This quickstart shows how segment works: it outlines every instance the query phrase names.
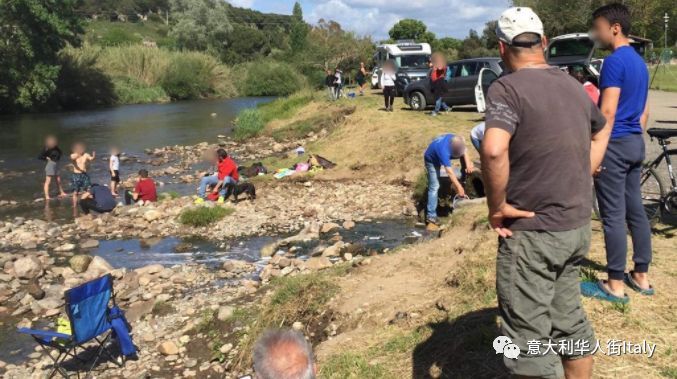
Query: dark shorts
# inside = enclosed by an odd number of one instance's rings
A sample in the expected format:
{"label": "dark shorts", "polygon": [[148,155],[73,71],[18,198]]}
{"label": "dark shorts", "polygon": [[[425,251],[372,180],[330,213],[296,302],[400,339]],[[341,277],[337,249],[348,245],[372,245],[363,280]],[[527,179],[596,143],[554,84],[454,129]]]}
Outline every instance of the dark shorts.
{"label": "dark shorts", "polygon": [[111,175],[111,181],[116,183],[120,183],[120,179],[119,170],[114,170],[113,173],[113,175]]}
{"label": "dark shorts", "polygon": [[91,186],[91,181],[89,175],[85,173],[73,173],[71,179],[72,190],[76,193],[84,192],[89,190]]}
{"label": "dark shorts", "polygon": [[593,331],[582,306],[580,298],[580,265],[590,246],[590,224],[573,230],[561,232],[527,231],[515,231],[512,238],[500,238],[497,260],[497,289],[502,335],[510,338],[520,349],[519,359],[510,359],[504,356],[504,363],[512,375],[559,379],[564,377],[562,359],[576,359],[593,353],[596,343]]}

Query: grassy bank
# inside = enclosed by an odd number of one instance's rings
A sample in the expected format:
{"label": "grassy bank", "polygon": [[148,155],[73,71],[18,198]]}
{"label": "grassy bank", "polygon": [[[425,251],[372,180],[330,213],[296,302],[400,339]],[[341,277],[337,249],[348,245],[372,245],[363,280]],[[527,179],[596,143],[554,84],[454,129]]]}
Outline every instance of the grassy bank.
{"label": "grassy bank", "polygon": [[677,65],[660,65],[656,70],[656,66],[650,67],[650,75],[653,80],[652,89],[674,92],[677,92]]}

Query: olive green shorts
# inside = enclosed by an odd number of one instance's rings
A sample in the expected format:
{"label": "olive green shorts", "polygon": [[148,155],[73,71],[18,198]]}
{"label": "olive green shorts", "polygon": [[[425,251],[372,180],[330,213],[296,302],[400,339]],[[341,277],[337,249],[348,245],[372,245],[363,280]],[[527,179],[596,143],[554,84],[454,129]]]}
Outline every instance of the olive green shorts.
{"label": "olive green shorts", "polygon": [[591,233],[590,224],[573,230],[561,232],[529,231],[514,231],[512,238],[500,238],[497,260],[497,290],[502,334],[510,338],[520,349],[519,359],[510,359],[504,356],[504,362],[511,374],[547,378],[564,378],[562,359],[576,359],[590,354],[594,351],[596,344],[594,333],[581,304],[580,297],[580,264],[589,251]]}

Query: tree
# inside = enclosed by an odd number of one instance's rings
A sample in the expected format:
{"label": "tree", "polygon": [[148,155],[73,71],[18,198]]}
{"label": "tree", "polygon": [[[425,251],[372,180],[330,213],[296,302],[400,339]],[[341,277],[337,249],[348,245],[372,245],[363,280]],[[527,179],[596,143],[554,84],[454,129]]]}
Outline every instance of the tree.
{"label": "tree", "polygon": [[435,39],[435,34],[427,30],[427,26],[421,21],[412,19],[403,19],[396,23],[389,31],[389,35],[392,40],[412,39],[418,42],[425,42],[432,43]]}
{"label": "tree", "polygon": [[454,60],[458,58],[459,52],[462,45],[462,41],[458,39],[450,37],[442,37],[444,38],[437,39],[433,41],[432,46],[433,51],[441,53],[445,56],[447,60]]}
{"label": "tree", "polygon": [[292,24],[290,34],[290,46],[293,53],[297,53],[303,50],[306,45],[308,33],[309,33],[309,27],[303,19],[303,15],[301,5],[297,0],[294,5],[292,17]]}
{"label": "tree", "polygon": [[491,21],[488,21],[485,25],[482,36],[482,40],[485,47],[489,49],[498,49],[498,38],[496,34],[496,30],[498,22],[495,20]]}
{"label": "tree", "polygon": [[178,48],[199,51],[207,51],[222,57],[227,47],[226,42],[232,29],[226,9],[225,3],[219,0],[171,0],[171,18],[173,22],[169,35],[175,39]]}
{"label": "tree", "polygon": [[243,25],[235,25],[227,40],[228,49],[225,50],[222,57],[223,61],[229,64],[235,64],[244,62],[267,56],[271,50],[269,43],[264,33],[255,28]]}
{"label": "tree", "polygon": [[498,52],[494,50],[487,49],[482,38],[480,38],[478,32],[470,28],[469,35],[462,42],[459,52],[459,58],[463,59],[480,57],[487,56],[497,56]]}
{"label": "tree", "polygon": [[58,1],[42,0],[0,0],[0,63],[0,113],[30,110],[40,107],[51,97],[56,89],[60,68],[58,60],[58,52],[68,44],[78,46],[83,29],[80,18],[73,12],[78,0],[62,0]]}

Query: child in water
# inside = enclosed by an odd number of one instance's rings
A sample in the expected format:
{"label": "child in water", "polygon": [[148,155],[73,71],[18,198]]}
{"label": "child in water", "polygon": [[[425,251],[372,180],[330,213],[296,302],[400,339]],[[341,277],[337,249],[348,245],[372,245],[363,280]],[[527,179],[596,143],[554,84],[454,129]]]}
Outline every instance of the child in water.
{"label": "child in water", "polygon": [[63,189],[59,172],[59,162],[63,153],[58,146],[58,143],[56,137],[51,135],[46,137],[44,147],[38,159],[46,161],[45,172],[44,192],[45,200],[50,200],[49,188],[53,177],[56,181],[59,192],[59,197],[63,197],[67,196]]}
{"label": "child in water", "polygon": [[111,180],[110,184],[111,194],[116,197],[118,196],[118,189],[120,181],[119,167],[120,165],[120,153],[119,148],[113,147],[110,152],[109,164],[109,168],[111,176]]}
{"label": "child in water", "polygon": [[91,185],[91,181],[87,172],[88,164],[95,159],[95,151],[90,154],[85,152],[85,145],[81,143],[74,143],[70,157],[73,164],[73,173],[71,178],[73,190],[73,201],[76,205],[80,194],[90,189]]}

